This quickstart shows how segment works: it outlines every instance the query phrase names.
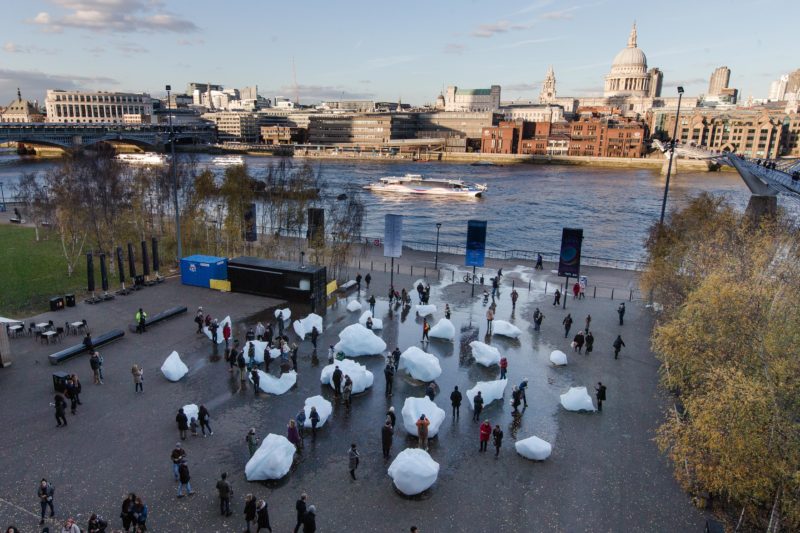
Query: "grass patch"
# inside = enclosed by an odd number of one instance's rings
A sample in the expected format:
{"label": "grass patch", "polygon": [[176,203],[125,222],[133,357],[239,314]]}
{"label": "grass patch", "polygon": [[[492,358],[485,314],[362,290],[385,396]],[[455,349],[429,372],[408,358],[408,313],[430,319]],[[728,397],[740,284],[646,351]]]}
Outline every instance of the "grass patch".
{"label": "grass patch", "polygon": [[35,241],[35,230],[31,228],[2,224],[0,228],[0,315],[17,318],[49,310],[49,298],[69,293],[84,294],[86,286],[86,267],[85,260],[79,260],[72,277],[67,277],[66,264],[57,234],[40,229],[40,242]]}

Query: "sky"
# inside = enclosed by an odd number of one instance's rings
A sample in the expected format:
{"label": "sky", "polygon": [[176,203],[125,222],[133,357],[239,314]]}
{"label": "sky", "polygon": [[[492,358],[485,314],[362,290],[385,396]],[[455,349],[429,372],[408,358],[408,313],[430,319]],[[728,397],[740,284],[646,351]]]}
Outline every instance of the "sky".
{"label": "sky", "polygon": [[302,104],[331,99],[366,99],[421,104],[432,103],[446,85],[474,88],[502,85],[502,100],[535,100],[549,65],[554,66],[558,96],[599,96],[614,56],[625,46],[634,20],[638,28],[638,45],[646,54],[649,68],[658,67],[664,72],[664,97],[676,92],[676,85],[684,85],[687,96],[705,93],[711,72],[722,64],[732,69],[731,86],[739,88],[741,97],[766,98],[771,80],[800,67],[795,35],[800,2],[776,0],[727,0],[652,2],[620,0],[581,1],[561,0],[458,0],[385,2],[361,0],[282,2],[247,0],[7,0],[2,3],[2,31],[0,35],[0,106],[14,99],[19,86],[25,98],[42,100],[48,88],[146,92],[161,98],[166,84],[181,92],[188,82],[211,82],[234,88],[257,85],[262,96],[295,96],[295,85]]}

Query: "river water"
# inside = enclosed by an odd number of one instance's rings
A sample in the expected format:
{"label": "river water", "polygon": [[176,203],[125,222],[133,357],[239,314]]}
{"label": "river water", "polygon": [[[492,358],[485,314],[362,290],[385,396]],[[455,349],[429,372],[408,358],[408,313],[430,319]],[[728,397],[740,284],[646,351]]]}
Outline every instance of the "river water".
{"label": "river water", "polygon": [[[363,191],[362,195],[366,208],[365,236],[383,236],[384,213],[404,214],[403,238],[408,241],[435,242],[436,223],[441,222],[441,243],[464,246],[468,219],[488,220],[487,249],[558,252],[562,227],[580,227],[584,229],[583,255],[624,260],[640,260],[643,256],[643,242],[652,223],[658,219],[665,179],[655,170],[549,165],[474,166],[466,164],[336,160],[315,161],[311,163],[321,171],[327,194],[337,194],[348,185],[365,185],[381,177],[417,173],[426,177],[455,178],[488,185],[489,189],[482,199],[442,199],[381,195]],[[749,198],[749,191],[736,172],[687,172],[672,176],[668,208],[682,205],[691,197],[703,191],[723,195],[743,211]],[[4,185],[6,196],[13,193],[13,185],[23,172],[43,172],[55,164],[52,160],[25,159],[7,153],[0,155],[0,180]],[[275,158],[246,156],[245,160],[255,178],[264,175]],[[791,213],[798,213],[797,203],[781,200]],[[212,156],[198,155],[200,165],[210,164]],[[223,167],[209,167],[221,173]]]}

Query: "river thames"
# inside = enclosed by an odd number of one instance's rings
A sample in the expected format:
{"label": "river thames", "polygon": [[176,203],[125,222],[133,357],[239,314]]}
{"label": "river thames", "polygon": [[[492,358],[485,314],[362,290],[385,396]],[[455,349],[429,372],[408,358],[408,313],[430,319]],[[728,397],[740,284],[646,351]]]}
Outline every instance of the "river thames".
{"label": "river thames", "polygon": [[[325,194],[335,196],[351,185],[363,186],[382,177],[418,173],[426,177],[455,178],[489,185],[485,197],[480,199],[436,199],[361,192],[366,208],[364,236],[382,237],[384,213],[404,214],[404,240],[434,242],[436,237],[436,222],[442,222],[440,239],[442,244],[463,245],[466,239],[466,222],[470,219],[488,220],[487,248],[503,250],[524,250],[554,253],[558,251],[562,226],[584,228],[583,254],[591,256],[625,260],[642,260],[643,245],[648,229],[659,217],[665,179],[657,170],[554,165],[472,166],[466,164],[369,161],[365,160],[311,160],[313,167],[321,172]],[[739,209],[745,209],[750,193],[736,172],[687,172],[678,173],[672,177],[668,209],[685,204],[688,199],[704,191],[724,196]],[[23,172],[43,173],[56,164],[54,160],[33,159],[24,161],[14,155],[0,155],[0,177],[7,197],[14,194],[14,184]],[[279,162],[275,158],[245,156],[245,160],[254,178],[264,177],[269,166]],[[213,156],[201,154],[196,156],[200,167],[205,165],[221,175],[225,168],[211,164]],[[781,204],[794,214],[798,212],[798,204],[782,199]],[[303,159],[293,159],[295,165],[303,164]]]}

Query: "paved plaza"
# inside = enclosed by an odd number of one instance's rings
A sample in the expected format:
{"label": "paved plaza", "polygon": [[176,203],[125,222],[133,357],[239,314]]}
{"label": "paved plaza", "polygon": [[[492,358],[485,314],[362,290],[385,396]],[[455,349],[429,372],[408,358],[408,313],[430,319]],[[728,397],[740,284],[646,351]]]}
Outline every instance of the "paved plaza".
{"label": "paved plaza", "polygon": [[[566,311],[552,306],[552,288],[544,295],[544,284],[555,279],[549,271],[538,272],[506,263],[496,318],[510,321],[524,331],[518,341],[497,336],[486,339],[486,309],[478,287],[473,299],[470,286],[460,281],[464,266],[448,278],[451,258],[441,256],[442,280],[432,277],[431,303],[438,306],[433,323],[443,316],[444,302],[451,304],[456,342],[432,340],[425,350],[437,355],[443,369],[436,403],[448,413],[438,436],[430,441],[430,454],[441,466],[436,485],[418,497],[403,497],[394,488],[381,453],[381,427],[390,404],[399,415],[406,396],[423,397],[425,386],[398,372],[391,398],[384,397],[383,357],[358,358],[376,375],[373,387],[355,398],[349,412],[319,380],[328,345],[337,342],[337,334],[361,314],[347,312],[344,296],[329,307],[319,345],[319,364],[314,364],[310,340],[300,343],[298,385],[282,396],[254,395],[250,383],[244,391],[206,337],[196,334],[192,316],[198,305],[219,319],[232,316],[235,336],[243,340],[247,328],[270,318],[279,301],[180,285],[177,279],[93,307],[80,302],[77,307],[28,319],[62,322],[86,318],[95,336],[112,328],[126,329],[125,338],[103,348],[105,385],[93,385],[87,355],[55,367],[48,364],[47,355],[82,339],[71,335],[55,346],[42,345],[31,338],[12,339],[13,365],[0,370],[0,443],[0,527],[14,523],[22,532],[39,531],[36,484],[44,476],[55,485],[56,518],[76,517],[83,527],[92,511],[101,514],[116,530],[123,496],[132,490],[149,506],[148,530],[160,532],[242,532],[242,506],[247,492],[267,500],[274,532],[291,531],[295,523],[294,501],[305,490],[316,507],[318,531],[406,531],[415,524],[424,532],[601,531],[701,531],[704,519],[674,481],[671,468],[652,440],[669,400],[657,389],[658,362],[648,348],[652,319],[641,301],[626,301],[636,281],[630,273],[593,269],[590,276],[623,291],[628,308],[624,326],[618,326],[615,301],[606,296],[578,301],[569,298]],[[249,455],[244,436],[252,425],[262,439],[269,433],[285,435],[287,422],[302,407],[305,398],[319,394],[334,402],[334,414],[313,442],[309,436],[290,473],[280,482],[249,483],[243,473]],[[499,369],[479,367],[468,354],[470,339],[488,341],[509,359],[509,384],[503,401],[489,404],[482,414],[506,432],[499,458],[478,452],[478,428],[465,401],[458,422],[451,418],[448,396],[456,384],[464,392],[478,381],[497,379]],[[205,404],[210,411],[213,437],[189,437],[185,443],[195,497],[176,499],[169,454],[178,438],[175,411],[187,403]],[[370,293],[361,292],[362,304],[371,292],[378,298],[376,316],[385,322],[380,334],[390,349],[421,344],[421,318],[388,309],[389,274],[374,272]],[[52,407],[54,371],[77,372],[83,384],[82,403],[66,428],[56,428]],[[609,388],[602,414],[566,412],[558,398],[572,386],[593,387],[600,380]],[[177,305],[187,305],[189,312],[138,335],[126,332],[139,305],[152,314]],[[530,462],[514,452],[514,440],[536,435],[554,444],[552,456],[544,462]],[[568,344],[590,313],[596,348],[590,356],[574,354]],[[172,350],[177,350],[191,371],[180,383],[167,382],[158,369]],[[220,517],[215,483],[224,470],[234,484],[233,517]],[[511,387],[527,377],[529,407],[519,416],[511,415]],[[358,444],[362,458],[356,482],[349,480],[346,454],[352,441]],[[397,423],[391,456],[417,444]],[[403,268],[394,283],[417,295],[412,288],[421,273]],[[144,367],[144,394],[135,394],[130,369],[134,362]],[[548,357],[554,348],[569,354],[569,366],[553,368]],[[611,344],[619,332],[627,343],[619,360],[614,360]],[[541,332],[533,332],[532,313],[537,306],[546,314]],[[570,338],[565,340],[561,321],[568,311],[575,321]],[[521,292],[516,310],[511,310],[511,280]],[[292,304],[293,319],[309,312]]]}

